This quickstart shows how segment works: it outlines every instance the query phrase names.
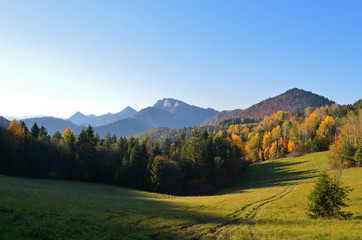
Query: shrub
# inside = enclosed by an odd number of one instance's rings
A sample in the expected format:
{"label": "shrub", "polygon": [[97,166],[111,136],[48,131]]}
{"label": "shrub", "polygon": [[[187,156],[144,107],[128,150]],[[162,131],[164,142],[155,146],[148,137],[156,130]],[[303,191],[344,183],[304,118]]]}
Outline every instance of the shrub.
{"label": "shrub", "polygon": [[309,211],[307,214],[312,218],[325,217],[346,217],[352,214],[342,212],[341,209],[343,207],[347,207],[346,201],[348,200],[347,195],[353,190],[347,186],[343,186],[340,177],[332,177],[325,172],[323,172],[319,177],[311,193],[308,198],[309,201],[307,206]]}

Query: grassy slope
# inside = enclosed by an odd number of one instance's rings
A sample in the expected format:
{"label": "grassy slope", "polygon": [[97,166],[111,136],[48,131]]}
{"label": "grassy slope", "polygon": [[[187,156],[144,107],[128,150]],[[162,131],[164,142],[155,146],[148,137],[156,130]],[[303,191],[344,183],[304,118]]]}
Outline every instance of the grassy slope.
{"label": "grassy slope", "polygon": [[151,193],[98,184],[47,180],[25,179],[0,176],[0,239],[118,239],[287,239],[361,239],[360,231],[362,211],[362,168],[344,170],[342,176],[346,184],[353,187],[349,210],[356,214],[352,220],[311,220],[306,217],[305,210],[308,195],[319,171],[327,167],[327,152],[310,154],[302,157],[269,161],[254,165],[249,168],[234,187],[220,191],[217,196],[197,197],[177,197]]}

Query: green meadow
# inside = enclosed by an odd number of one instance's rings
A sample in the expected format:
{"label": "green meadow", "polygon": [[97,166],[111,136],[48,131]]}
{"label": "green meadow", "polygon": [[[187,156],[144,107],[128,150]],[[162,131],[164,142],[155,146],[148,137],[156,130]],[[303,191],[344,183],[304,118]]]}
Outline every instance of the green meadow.
{"label": "green meadow", "polygon": [[332,174],[342,174],[343,182],[354,189],[350,195],[349,206],[346,210],[354,214],[352,218],[347,220],[329,219],[314,220],[307,217],[306,212],[307,198],[320,171],[328,169],[328,152],[320,152],[299,157],[274,160],[251,165],[241,176],[239,180],[233,187],[221,190],[215,196],[181,197],[145,192],[107,185],[66,181],[19,178],[0,175],[0,239],[362,239],[362,168],[345,169],[342,173],[338,171],[331,171]]}

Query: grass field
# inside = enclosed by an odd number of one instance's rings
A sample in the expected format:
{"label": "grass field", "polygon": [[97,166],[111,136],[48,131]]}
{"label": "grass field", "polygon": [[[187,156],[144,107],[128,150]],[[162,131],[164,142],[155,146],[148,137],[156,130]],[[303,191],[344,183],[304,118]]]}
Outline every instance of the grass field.
{"label": "grass field", "polygon": [[348,210],[354,213],[353,218],[348,220],[311,220],[305,215],[307,198],[320,171],[328,168],[328,152],[321,152],[298,157],[268,161],[250,166],[242,176],[237,184],[231,188],[224,189],[214,196],[196,197],[178,197],[132,190],[108,185],[63,181],[15,178],[0,175],[0,239],[362,239],[362,168],[348,169],[343,171],[342,178],[345,184],[354,188],[350,198]]}

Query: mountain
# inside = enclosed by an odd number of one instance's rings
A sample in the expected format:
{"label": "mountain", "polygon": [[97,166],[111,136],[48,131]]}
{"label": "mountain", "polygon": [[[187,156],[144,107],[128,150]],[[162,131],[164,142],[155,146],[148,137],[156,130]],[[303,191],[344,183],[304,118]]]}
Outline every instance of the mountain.
{"label": "mountain", "polygon": [[121,112],[115,114],[117,115],[123,119],[125,119],[131,117],[137,113],[137,111],[131,107],[129,106],[126,107],[126,108],[121,111]]}
{"label": "mountain", "polygon": [[131,118],[138,120],[145,126],[149,129],[156,127],[178,128],[181,128],[187,126],[193,126],[194,124],[190,121],[188,119],[184,118],[181,116],[159,109],[153,107],[150,107],[143,109],[138,113]]}
{"label": "mountain", "polygon": [[77,125],[87,125],[82,123],[85,123],[90,117],[91,119],[91,115],[89,115],[87,116],[78,111],[79,112],[77,112],[71,116],[68,120]]}
{"label": "mountain", "polygon": [[163,127],[173,129],[195,126],[199,125],[208,118],[218,113],[218,112],[210,108],[206,109],[190,105],[178,100],[170,98],[165,98],[156,102],[153,107],[148,107],[139,111],[130,118],[125,119],[102,126],[95,127],[94,131],[99,133],[102,138],[108,131],[112,134],[116,134],[118,136],[129,136],[147,130],[158,127]]}
{"label": "mountain", "polygon": [[221,122],[228,119],[237,118],[255,118],[259,119],[277,112],[281,110],[287,112],[301,111],[307,107],[320,107],[326,105],[330,105],[336,102],[329,100],[329,99],[311,92],[296,88],[293,88],[278,96],[264,100],[244,110],[238,109],[230,111],[223,111],[212,117],[203,122],[202,125],[210,125]]}
{"label": "mountain", "polygon": [[112,113],[104,114],[99,116],[93,115],[95,114],[85,115],[80,112],[78,112],[71,116],[68,120],[72,121],[75,124],[79,126],[89,126],[87,125],[96,126],[101,126],[109,124],[118,121],[122,119],[125,119],[130,117],[137,113],[138,112],[129,106],[120,112],[114,114]]}
{"label": "mountain", "polygon": [[152,107],[149,107],[141,110],[131,118],[124,119],[104,126],[95,127],[94,129],[102,138],[109,131],[112,135],[115,134],[119,137],[120,136],[128,136],[150,129],[157,127],[178,128],[182,128],[188,126],[193,126],[193,123],[187,119],[172,113]]}
{"label": "mountain", "polygon": [[174,129],[199,125],[208,118],[218,113],[218,112],[210,108],[206,109],[195,106],[192,106],[181,101],[169,98],[165,98],[162,100],[157,101],[153,107],[148,107],[143,109],[138,112],[132,108],[128,107],[118,113],[114,114],[110,113],[98,116],[90,115],[85,115],[78,111],[67,120],[49,117],[23,119],[24,121],[29,128],[31,128],[35,121],[40,127],[42,125],[48,129],[49,134],[53,134],[57,131],[62,132],[69,126],[74,132],[78,134],[82,128],[90,125],[94,128],[94,132],[98,132],[101,137],[103,137],[107,134],[108,130],[112,136],[114,133],[117,137],[124,136],[128,136],[150,129],[157,127],[164,127]]}
{"label": "mountain", "polygon": [[115,134],[118,137],[125,136],[129,136],[142,131],[147,130],[147,127],[141,123],[141,122],[136,119],[130,118],[126,118],[128,119],[124,119],[102,126],[94,127],[94,132],[96,132],[103,138],[109,131],[111,135]]}
{"label": "mountain", "polygon": [[155,105],[152,107],[162,110],[166,111],[181,117],[183,119],[187,121],[188,121],[188,126],[194,126],[199,125],[205,121],[207,119],[219,113],[216,110],[209,108],[206,109],[184,103],[184,102],[171,98],[165,98],[162,100],[157,101]]}
{"label": "mountain", "polygon": [[47,130],[50,135],[53,135],[58,130],[61,134],[65,131],[67,127],[69,127],[76,133],[78,133],[81,129],[82,128],[78,126],[71,122],[72,121],[51,117],[42,117],[38,118],[34,118],[22,119],[22,121],[24,121],[26,125],[29,129],[29,131],[34,124],[36,122],[39,127],[44,126]]}
{"label": "mountain", "polygon": [[1,116],[0,117],[0,131],[5,130],[9,127],[10,123],[10,121],[5,118]]}

